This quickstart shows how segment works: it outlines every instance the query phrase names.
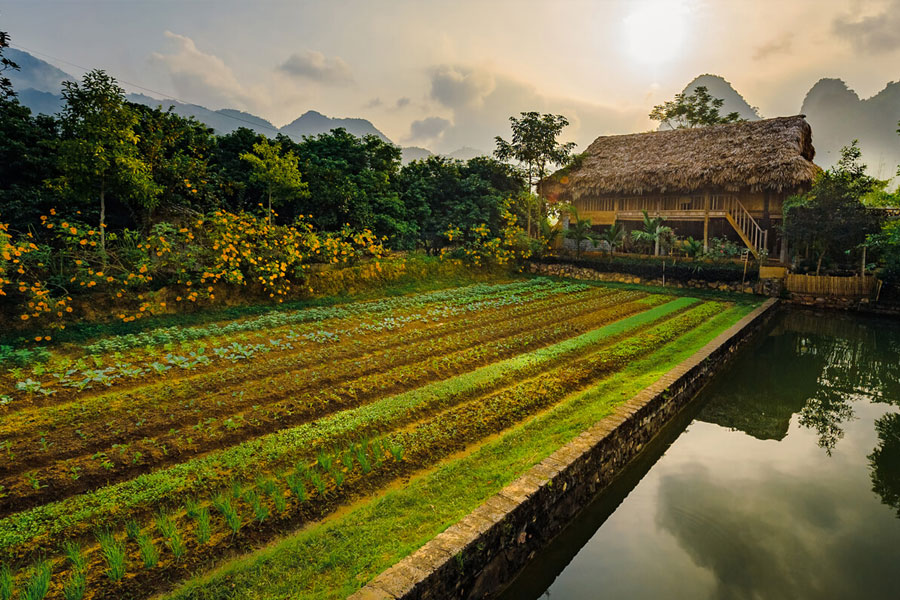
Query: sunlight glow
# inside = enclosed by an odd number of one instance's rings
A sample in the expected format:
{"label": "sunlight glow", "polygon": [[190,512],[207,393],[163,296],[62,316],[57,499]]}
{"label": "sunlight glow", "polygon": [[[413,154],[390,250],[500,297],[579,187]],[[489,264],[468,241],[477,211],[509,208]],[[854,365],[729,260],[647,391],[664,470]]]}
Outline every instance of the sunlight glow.
{"label": "sunlight glow", "polygon": [[636,62],[649,65],[658,65],[677,58],[682,50],[687,36],[688,22],[688,9],[684,2],[676,0],[648,0],[644,2],[634,3],[635,6],[623,20],[623,31],[627,54]]}

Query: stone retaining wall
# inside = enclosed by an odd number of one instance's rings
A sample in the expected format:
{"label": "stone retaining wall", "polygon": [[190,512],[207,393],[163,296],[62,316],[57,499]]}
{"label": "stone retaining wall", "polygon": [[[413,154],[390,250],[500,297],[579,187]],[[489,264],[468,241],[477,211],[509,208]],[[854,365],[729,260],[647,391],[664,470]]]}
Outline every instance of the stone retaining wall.
{"label": "stone retaining wall", "polygon": [[[554,264],[530,263],[527,269],[530,273],[543,275],[565,277],[586,280],[628,283],[662,286],[663,282],[662,277],[650,279],[628,274],[598,271],[594,269],[567,264]],[[692,279],[685,281],[667,278],[665,282],[666,287],[693,289],[699,288],[750,294],[758,293],[758,284],[714,281],[714,282]]]}
{"label": "stone retaining wall", "polygon": [[735,350],[763,325],[773,313],[778,300],[770,299],[615,411],[507,486],[463,519],[381,574],[352,596],[350,600],[471,600],[492,597],[522,569],[536,550],[546,545],[597,493],[608,485],[624,467],[695,395],[707,381],[733,354]]}

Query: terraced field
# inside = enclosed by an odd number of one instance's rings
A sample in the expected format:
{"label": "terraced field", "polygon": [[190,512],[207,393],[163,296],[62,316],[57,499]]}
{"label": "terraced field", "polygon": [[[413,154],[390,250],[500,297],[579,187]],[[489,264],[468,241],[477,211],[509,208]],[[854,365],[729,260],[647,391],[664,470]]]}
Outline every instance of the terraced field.
{"label": "terraced field", "polygon": [[[747,312],[748,306],[540,279],[478,285],[331,307],[277,312],[234,321],[108,337],[76,348],[60,347],[47,362],[11,370],[0,390],[0,598],[145,598],[167,590],[229,557],[238,557],[274,541],[296,543],[295,533],[334,523],[336,509],[358,500],[350,516],[381,499],[386,489],[410,489],[426,474],[451,467],[483,444],[566,405],[628,371],[629,367],[677,348],[666,360],[694,349]],[[188,586],[176,594],[186,597],[254,597],[249,574],[238,591],[221,585]],[[339,585],[310,582],[305,597],[336,597],[365,583],[364,572]],[[379,569],[394,555],[383,553],[366,564],[366,573]]]}

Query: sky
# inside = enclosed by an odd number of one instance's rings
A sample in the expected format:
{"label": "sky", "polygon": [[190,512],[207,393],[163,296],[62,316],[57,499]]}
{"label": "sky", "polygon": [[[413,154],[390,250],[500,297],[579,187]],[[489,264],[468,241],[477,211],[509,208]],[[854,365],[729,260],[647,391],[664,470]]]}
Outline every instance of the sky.
{"label": "sky", "polygon": [[[614,0],[586,1],[486,0],[252,1],[141,0],[0,0],[0,30],[9,31],[13,44],[79,77],[85,68],[103,68],[119,79],[183,101],[214,108],[236,108],[259,115],[281,127],[311,109],[333,117],[367,118],[396,143],[449,152],[462,146],[490,151],[495,135],[509,135],[508,117],[529,110],[563,114],[572,122],[563,135],[583,147],[598,135],[650,130],[654,125],[646,116],[652,106],[671,98],[698,74],[713,73],[725,77],[764,117],[797,114],[808,89],[821,77],[840,77],[863,98],[876,94],[889,81],[900,79],[900,0]],[[126,91],[141,91],[123,83]]]}

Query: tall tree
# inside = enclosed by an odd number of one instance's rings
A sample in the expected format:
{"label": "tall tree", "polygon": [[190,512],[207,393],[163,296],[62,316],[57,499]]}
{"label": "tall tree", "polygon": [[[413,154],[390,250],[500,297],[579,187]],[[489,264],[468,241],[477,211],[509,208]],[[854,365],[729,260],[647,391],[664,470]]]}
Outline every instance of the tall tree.
{"label": "tall tree", "polygon": [[20,66],[4,55],[3,50],[9,47],[10,35],[6,32],[0,30],[0,99],[9,99],[16,96],[10,79],[3,74],[7,69],[18,70]]}
{"label": "tall tree", "polygon": [[106,202],[108,194],[113,194],[124,203],[134,203],[148,209],[155,204],[159,191],[151,176],[148,166],[142,159],[137,148],[138,138],[134,131],[138,117],[125,101],[124,92],[112,77],[101,70],[93,70],[85,75],[81,84],[69,81],[63,82],[63,97],[65,104],[61,114],[62,136],[58,155],[61,174],[57,181],[61,190],[78,200],[87,203],[99,198],[99,225],[102,253],[106,256]]}
{"label": "tall tree", "polygon": [[291,151],[281,154],[280,145],[271,143],[265,138],[253,146],[253,151],[242,154],[241,159],[247,162],[252,168],[251,180],[259,183],[265,186],[268,200],[267,211],[267,221],[271,225],[273,200],[279,203],[295,198],[308,195],[308,185],[302,181],[299,169],[297,156]]}
{"label": "tall tree", "polygon": [[680,93],[675,95],[675,99],[653,107],[649,114],[649,118],[658,121],[671,129],[682,128],[691,128],[744,121],[737,112],[732,112],[725,115],[719,115],[725,100],[713,97],[705,86],[699,86],[690,94]]}
{"label": "tall tree", "polygon": [[[522,118],[510,117],[512,133],[511,140],[506,142],[501,136],[496,136],[496,148],[493,154],[502,161],[515,160],[525,169],[529,190],[534,189],[547,174],[548,165],[563,165],[568,161],[575,146],[574,142],[562,144],[556,140],[569,122],[563,115],[543,114],[533,111],[520,113]],[[531,214],[529,210],[527,221],[527,231],[531,236]],[[541,198],[540,209],[540,216],[546,216],[545,204]],[[539,198],[541,190],[536,188]]]}
{"label": "tall tree", "polygon": [[876,233],[881,227],[878,215],[865,207],[861,199],[877,188],[880,182],[867,174],[856,140],[849,146],[842,148],[840,159],[835,167],[824,172],[817,178],[809,192],[801,196],[792,196],[784,205],[783,234],[793,249],[809,248],[816,256],[816,274],[820,273],[823,262],[826,258],[840,260],[855,249],[862,247],[868,235]]}

